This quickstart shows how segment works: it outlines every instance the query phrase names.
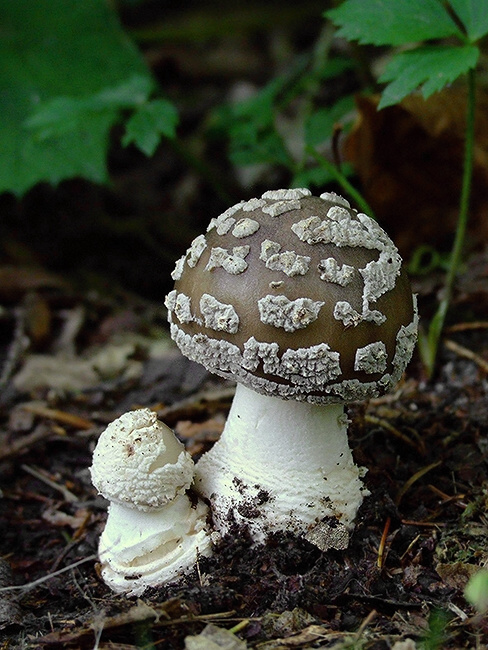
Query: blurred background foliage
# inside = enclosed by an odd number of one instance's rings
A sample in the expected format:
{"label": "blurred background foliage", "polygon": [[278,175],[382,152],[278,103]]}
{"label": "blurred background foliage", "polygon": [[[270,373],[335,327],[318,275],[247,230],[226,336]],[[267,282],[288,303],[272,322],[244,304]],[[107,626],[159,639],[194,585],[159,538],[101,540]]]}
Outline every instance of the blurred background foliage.
{"label": "blurred background foliage", "polygon": [[148,155],[153,154],[161,133],[174,138],[177,112],[170,103],[149,99],[157,85],[140,52],[122,28],[113,7],[100,0],[73,2],[62,0],[0,2],[0,55],[3,63],[0,72],[0,110],[4,118],[0,124],[0,191],[11,191],[20,196],[39,182],[46,181],[55,185],[65,179],[79,176],[91,181],[101,183],[108,181],[107,158],[110,129],[124,116],[126,124],[125,143],[135,142]]}
{"label": "blurred background foliage", "polygon": [[174,261],[211,218],[236,201],[259,194],[270,187],[298,185],[322,192],[324,187],[352,195],[353,203],[375,214],[417,273],[446,269],[456,229],[463,170],[467,95],[466,72],[478,70],[477,112],[468,242],[471,249],[480,248],[488,233],[488,107],[484,40],[488,27],[488,8],[475,0],[403,0],[274,2],[190,2],[178,5],[160,0],[17,0],[0,0],[1,65],[0,72],[0,206],[1,264],[42,268],[124,285],[152,298],[163,294]]}

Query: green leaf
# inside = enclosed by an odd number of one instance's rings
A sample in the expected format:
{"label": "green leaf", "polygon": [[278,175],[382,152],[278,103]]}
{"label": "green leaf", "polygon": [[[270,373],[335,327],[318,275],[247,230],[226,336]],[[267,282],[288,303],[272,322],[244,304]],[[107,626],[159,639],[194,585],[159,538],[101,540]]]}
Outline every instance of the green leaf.
{"label": "green leaf", "polygon": [[419,87],[425,99],[435,92],[440,90],[460,76],[476,66],[480,53],[477,47],[472,45],[467,45],[458,47],[423,47],[396,55],[391,61],[380,78],[380,82],[390,82],[382,93],[379,109],[398,103],[405,97]]}
{"label": "green leaf", "polygon": [[240,102],[233,107],[233,115],[238,119],[252,121],[259,129],[274,123],[274,105],[280,92],[282,91],[286,84],[285,76],[281,76],[274,79],[255,95],[249,99]]}
{"label": "green leaf", "polygon": [[178,122],[178,114],[172,103],[166,100],[161,99],[148,102],[139,107],[126,123],[126,132],[122,141],[123,145],[126,146],[133,142],[142,151],[148,156],[152,156],[160,142],[162,135],[173,140],[176,135],[176,126]]}
{"label": "green leaf", "polygon": [[339,122],[343,120],[347,113],[353,110],[355,104],[353,95],[349,95],[342,98],[330,108],[321,108],[311,114],[305,125],[305,144],[314,147],[319,146],[331,137],[335,126]]}
{"label": "green leaf", "polygon": [[479,613],[484,614],[488,611],[488,570],[482,569],[475,573],[471,576],[465,588],[464,594],[467,601],[477,609]]}
{"label": "green leaf", "polygon": [[231,136],[229,157],[233,163],[240,166],[267,163],[289,166],[290,162],[290,158],[281,138],[275,130],[269,129],[259,131],[255,129],[253,124],[243,124],[234,129]]}
{"label": "green leaf", "polygon": [[450,0],[450,4],[462,22],[466,29],[467,35],[471,42],[477,41],[488,33],[488,3],[484,0]]}
{"label": "green leaf", "polygon": [[[210,127],[214,134],[229,137],[230,158],[235,165],[246,165],[264,163],[278,164],[293,168],[294,162],[275,126],[277,114],[289,105],[291,101],[310,85],[320,80],[332,78],[351,68],[351,61],[340,57],[333,57],[316,69],[306,70],[301,60],[287,73],[274,78],[257,93],[248,99],[233,105],[221,107],[214,113]],[[344,111],[336,114],[341,117]]]}
{"label": "green leaf", "polygon": [[66,178],[81,176],[96,182],[105,182],[107,178],[106,158],[111,127],[119,118],[121,108],[138,104],[145,97],[154,82],[141,55],[123,32],[116,15],[107,0],[84,0],[80,3],[69,0],[0,0],[0,60],[0,115],[0,191],[11,191],[20,195],[38,182],[45,181],[55,184]]}
{"label": "green leaf", "polygon": [[283,75],[274,79],[255,95],[234,105],[223,106],[214,114],[211,129],[214,133],[229,137],[229,155],[232,162],[237,165],[247,165],[265,163],[289,165],[292,161],[275,126],[276,103],[287,83],[287,77]]}
{"label": "green leaf", "polygon": [[439,0],[346,0],[339,7],[326,12],[325,16],[331,19],[335,24],[339,25],[338,35],[350,40],[356,40],[363,44],[386,45],[399,45],[412,42],[442,38],[454,35],[462,35],[457,25],[444,8]]}
{"label": "green leaf", "polygon": [[345,72],[345,71],[354,69],[354,62],[351,58],[339,57],[328,57],[323,65],[311,71],[310,75],[313,79],[328,80],[337,77]]}
{"label": "green leaf", "polygon": [[131,79],[111,88],[107,88],[90,96],[80,98],[76,97],[57,97],[40,104],[26,121],[25,126],[33,131],[33,137],[42,140],[55,136],[59,136],[71,131],[75,131],[90,114],[108,112],[118,111],[125,109],[133,108],[146,100],[153,87],[153,83],[150,78],[135,74]]}
{"label": "green leaf", "polygon": [[[293,178],[290,187],[309,187],[313,186],[322,188],[328,184],[337,181],[334,175],[323,166],[317,165],[302,170],[296,173]],[[354,172],[352,166],[346,163],[340,168],[345,177],[353,175]]]}

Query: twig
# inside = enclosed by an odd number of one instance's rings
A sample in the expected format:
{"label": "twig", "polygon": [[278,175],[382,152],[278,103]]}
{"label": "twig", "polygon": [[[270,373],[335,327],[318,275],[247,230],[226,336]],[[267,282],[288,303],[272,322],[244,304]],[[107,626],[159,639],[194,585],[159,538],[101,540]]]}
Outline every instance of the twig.
{"label": "twig", "polygon": [[25,335],[25,309],[19,309],[14,312],[16,321],[14,330],[13,339],[7,351],[7,356],[2,369],[0,377],[0,387],[4,387],[7,383],[16,367],[19,360],[22,354],[28,345],[28,341]]}
{"label": "twig", "polygon": [[377,611],[374,609],[372,609],[362,622],[359,627],[355,635],[355,640],[359,640],[361,637],[366,628],[367,628],[377,615]]}
{"label": "twig", "polygon": [[97,555],[93,554],[77,561],[70,565],[69,565],[29,583],[0,588],[0,593],[12,591],[27,591],[40,585],[52,578],[71,570],[85,563],[93,561],[97,559]]}
{"label": "twig", "polygon": [[[401,556],[400,559],[402,561],[415,545],[420,538],[421,540],[421,536],[419,533],[410,543],[407,548]],[[411,523],[416,523],[414,522],[407,522],[406,520],[402,520],[402,523],[406,524]]]}
{"label": "twig", "polygon": [[473,321],[475,322],[459,323],[455,324],[445,328],[445,332],[452,333],[478,329],[488,329],[488,321]]}
{"label": "twig", "polygon": [[57,483],[49,478],[43,473],[25,464],[21,464],[21,468],[28,473],[37,479],[41,481],[50,487],[58,491],[62,494],[65,501],[72,503],[78,502],[79,500],[77,496],[73,494],[70,490],[64,486]]}
{"label": "twig", "polygon": [[401,522],[402,524],[407,525],[419,527],[432,527],[430,528],[444,527],[446,524],[443,522],[438,522],[422,521],[402,519]]}
{"label": "twig", "polygon": [[384,558],[384,554],[386,543],[387,538],[391,523],[391,518],[387,517],[384,527],[378,550],[377,559],[377,566],[380,570],[383,566]]}
{"label": "twig", "polygon": [[488,362],[480,356],[469,349],[461,345],[450,339],[444,340],[444,345],[451,351],[457,354],[458,356],[472,361],[481,368],[484,372],[488,372]]}
{"label": "twig", "polygon": [[398,506],[401,500],[405,494],[415,482],[425,475],[425,474],[442,464],[440,460],[421,469],[413,475],[406,482],[399,491],[395,500],[395,504]]}
{"label": "twig", "polygon": [[78,429],[88,430],[94,428],[95,424],[91,421],[85,418],[61,410],[49,408],[39,404],[28,404],[23,405],[23,409],[41,417],[48,418]]}
{"label": "twig", "polygon": [[0,448],[0,461],[4,460],[9,457],[14,456],[38,442],[46,439],[54,435],[53,432],[45,427],[38,427],[29,434],[15,439],[11,442],[2,441]]}
{"label": "twig", "polygon": [[371,424],[380,426],[391,433],[398,438],[408,445],[412,447],[417,451],[420,452],[422,451],[417,444],[406,435],[394,427],[387,421],[381,418],[371,415],[366,414],[364,417],[365,421]]}
{"label": "twig", "polygon": [[88,510],[83,522],[79,528],[75,532],[71,540],[64,548],[53,563],[50,568],[50,572],[56,571],[58,567],[63,561],[66,555],[70,553],[76,545],[80,542],[79,535],[77,536],[78,531],[85,528],[87,523],[91,519],[91,514]]}
{"label": "twig", "polygon": [[[449,503],[462,501],[466,496],[465,494],[459,494],[451,496],[447,495],[434,485],[429,484],[429,488],[442,499],[443,504],[449,504]],[[460,503],[459,505],[465,509],[467,504]]]}

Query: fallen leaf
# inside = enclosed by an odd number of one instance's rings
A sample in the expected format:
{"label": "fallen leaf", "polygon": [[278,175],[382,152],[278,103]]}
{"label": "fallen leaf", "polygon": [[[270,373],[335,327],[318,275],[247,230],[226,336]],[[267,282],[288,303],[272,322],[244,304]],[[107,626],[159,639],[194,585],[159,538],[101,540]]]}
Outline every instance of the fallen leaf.
{"label": "fallen leaf", "polygon": [[104,380],[117,379],[134,379],[142,375],[142,362],[131,358],[135,352],[135,346],[131,344],[108,343],[102,347],[96,347],[87,351],[84,357],[80,357],[62,353],[56,355],[40,354],[35,354],[28,356],[23,366],[13,379],[16,389],[22,392],[29,392],[39,389],[50,388],[56,390],[77,392],[97,386]]}
{"label": "fallen leaf", "polygon": [[324,626],[318,625],[310,625],[310,626],[298,633],[291,636],[277,639],[272,642],[278,644],[286,648],[302,647],[306,644],[322,641],[329,642],[347,636],[347,633],[337,632],[332,632]]}
{"label": "fallen leaf", "polygon": [[175,430],[178,435],[184,439],[197,438],[212,442],[216,441],[220,437],[225,425],[225,420],[222,418],[211,418],[202,422],[195,422],[188,420],[181,420],[177,422]]}
{"label": "fallen leaf", "polygon": [[13,382],[18,391],[26,393],[39,389],[50,388],[55,390],[70,391],[80,391],[95,386],[100,383],[100,379],[92,364],[87,360],[60,355],[55,356],[38,354],[28,356],[24,365],[14,377]]}
{"label": "fallen leaf", "polygon": [[52,316],[50,307],[48,301],[40,294],[36,292],[28,292],[24,299],[23,304],[25,323],[25,329],[30,341],[31,345],[36,348],[46,342],[50,334],[51,330]]}
{"label": "fallen leaf", "polygon": [[478,566],[462,562],[455,562],[453,563],[438,563],[435,568],[436,571],[444,583],[450,587],[460,590],[464,589],[470,577],[476,573],[479,570]]}
{"label": "fallen leaf", "polygon": [[29,291],[45,288],[65,288],[68,286],[67,282],[55,274],[47,272],[41,268],[33,267],[11,266],[0,266],[0,299],[13,302],[18,300]]}
{"label": "fallen leaf", "polygon": [[73,516],[53,507],[50,507],[43,511],[42,515],[42,519],[55,526],[64,527],[68,527],[76,531],[85,523],[88,514],[89,514],[87,510],[82,508],[77,510]]}
{"label": "fallen leaf", "polygon": [[234,635],[231,631],[219,627],[209,623],[200,634],[185,637],[185,650],[246,650],[247,644]]}

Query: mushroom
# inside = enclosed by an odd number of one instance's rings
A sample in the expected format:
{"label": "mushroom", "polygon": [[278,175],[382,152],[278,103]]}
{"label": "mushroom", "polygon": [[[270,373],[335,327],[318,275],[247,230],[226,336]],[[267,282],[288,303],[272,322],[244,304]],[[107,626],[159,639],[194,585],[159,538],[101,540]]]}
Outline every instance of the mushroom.
{"label": "mushroom", "polygon": [[202,501],[192,504],[186,492],[194,478],[194,464],[190,455],[168,427],[159,421],[152,410],[145,408],[126,413],[112,422],[101,434],[93,455],[93,462],[90,469],[93,484],[102,495],[110,501],[106,525],[99,541],[99,554],[102,578],[113,591],[134,596],[142,594],[147,587],[160,585],[177,579],[194,567],[200,555],[205,556],[211,553],[210,537],[206,529],[207,507]]}
{"label": "mushroom", "polygon": [[344,404],[383,394],[397,384],[413,352],[417,331],[416,305],[396,246],[373,219],[352,209],[345,199],[331,191],[314,198],[307,189],[266,191],[261,197],[238,203],[210,222],[207,233],[196,238],[171,275],[176,282],[166,301],[172,337],[184,355],[204,365],[209,371],[237,382],[235,396],[224,431],[218,441],[196,464],[195,489],[210,502],[215,528],[224,535],[235,525],[245,525],[255,542],[264,542],[271,533],[287,531],[304,536],[321,548],[346,548],[356,514],[367,491],[361,480],[364,470],[356,467],[348,444]]}

